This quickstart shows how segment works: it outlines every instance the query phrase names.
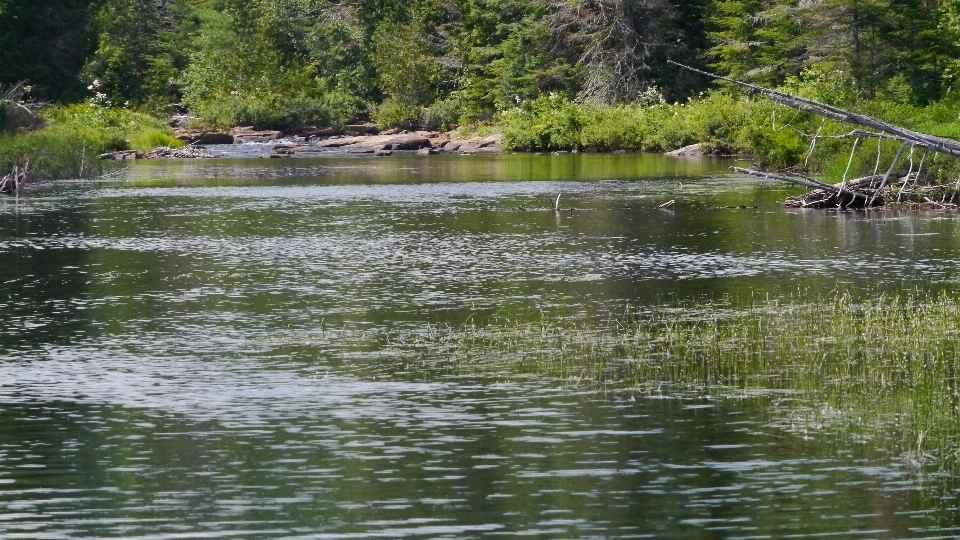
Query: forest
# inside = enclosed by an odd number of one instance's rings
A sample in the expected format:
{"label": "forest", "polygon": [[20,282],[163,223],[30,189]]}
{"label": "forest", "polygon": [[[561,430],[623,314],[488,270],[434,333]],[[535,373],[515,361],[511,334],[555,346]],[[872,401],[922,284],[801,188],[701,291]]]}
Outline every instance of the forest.
{"label": "forest", "polygon": [[816,118],[794,117],[790,130],[776,129],[776,108],[736,88],[670,65],[671,60],[757,84],[779,88],[944,136],[960,136],[960,2],[949,0],[432,0],[0,0],[0,166],[31,153],[54,174],[76,173],[75,160],[40,147],[71,138],[87,151],[177,144],[165,122],[172,114],[189,112],[196,126],[219,128],[245,126],[294,132],[305,128],[373,121],[381,128],[502,131],[505,147],[515,150],[666,150],[697,142],[730,152],[752,154],[765,167],[796,165],[807,149],[806,134],[816,127]]}

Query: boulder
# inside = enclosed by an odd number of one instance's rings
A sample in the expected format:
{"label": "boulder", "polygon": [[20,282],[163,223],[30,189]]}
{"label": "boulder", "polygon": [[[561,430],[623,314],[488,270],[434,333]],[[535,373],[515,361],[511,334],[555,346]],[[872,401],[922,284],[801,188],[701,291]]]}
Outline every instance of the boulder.
{"label": "boulder", "polygon": [[690,145],[665,153],[665,154],[669,156],[700,157],[704,155],[703,148],[702,150],[700,143]]}
{"label": "boulder", "polygon": [[175,133],[176,138],[189,144],[234,144],[234,137],[229,133],[220,131],[204,130],[177,130]]}
{"label": "boulder", "polygon": [[429,139],[421,135],[415,134],[402,134],[390,138],[382,143],[386,149],[397,150],[417,150],[431,146]]}
{"label": "boulder", "polygon": [[270,156],[271,158],[278,157],[287,157],[296,155],[298,151],[300,151],[302,147],[298,145],[286,144],[280,144],[272,146],[272,152]]}
{"label": "boulder", "polygon": [[479,152],[481,148],[477,142],[466,142],[458,148],[457,152],[461,154],[474,154]]}
{"label": "boulder", "polygon": [[317,143],[319,147],[341,147],[359,143],[365,139],[361,137],[333,137]]}
{"label": "boulder", "polygon": [[312,137],[325,137],[337,134],[337,129],[330,127],[323,127],[309,126],[299,131],[299,135],[307,138]]}
{"label": "boulder", "polygon": [[460,141],[448,141],[441,147],[442,151],[447,152],[455,152],[464,144]]}
{"label": "boulder", "polygon": [[348,136],[354,136],[370,134],[377,134],[379,131],[375,123],[364,123],[366,124],[350,125],[345,126],[344,132]]}
{"label": "boulder", "polygon": [[485,137],[479,141],[479,146],[482,148],[489,146],[498,145],[502,145],[502,134],[497,133]]}
{"label": "boulder", "polygon": [[244,142],[262,142],[279,139],[283,137],[283,133],[275,130],[256,130],[250,126],[245,127],[236,127],[231,129],[230,133],[234,138],[237,143]]}

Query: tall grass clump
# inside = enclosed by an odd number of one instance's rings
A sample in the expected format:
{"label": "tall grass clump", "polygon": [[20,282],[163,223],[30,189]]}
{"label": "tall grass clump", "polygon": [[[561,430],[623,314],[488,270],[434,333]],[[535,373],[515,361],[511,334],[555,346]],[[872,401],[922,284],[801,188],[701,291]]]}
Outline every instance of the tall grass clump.
{"label": "tall grass clump", "polygon": [[700,142],[706,149],[721,148],[728,152],[754,155],[760,162],[773,167],[786,166],[797,161],[802,152],[802,140],[794,131],[784,132],[770,129],[772,105],[764,100],[751,100],[717,92],[683,103],[668,104],[664,102],[612,105],[589,102],[579,103],[558,95],[543,96],[500,112],[495,121],[497,126],[503,133],[505,147],[512,150],[529,151],[574,150],[599,151],[627,150],[661,152]]}
{"label": "tall grass clump", "polygon": [[102,166],[97,156],[106,152],[129,149],[147,151],[156,146],[182,146],[182,142],[175,138],[171,129],[161,120],[149,115],[120,108],[103,107],[90,103],[62,106],[55,106],[39,112],[44,127],[23,133],[0,133],[0,170],[8,170],[17,158],[29,158],[33,176],[43,178],[74,178],[100,174]]}
{"label": "tall grass clump", "polygon": [[615,385],[643,394],[711,395],[717,397],[756,398],[768,404],[772,422],[786,430],[846,437],[873,445],[918,463],[933,463],[952,470],[960,468],[960,392],[957,387],[960,358],[960,301],[947,294],[929,297],[919,293],[854,296],[845,292],[813,299],[794,298],[756,301],[748,308],[661,308],[642,314],[628,314],[618,320],[600,324],[581,318],[540,316],[531,321],[433,328],[426,332],[390,336],[385,342],[384,353],[415,360],[415,364],[447,373],[551,377],[577,384]]}

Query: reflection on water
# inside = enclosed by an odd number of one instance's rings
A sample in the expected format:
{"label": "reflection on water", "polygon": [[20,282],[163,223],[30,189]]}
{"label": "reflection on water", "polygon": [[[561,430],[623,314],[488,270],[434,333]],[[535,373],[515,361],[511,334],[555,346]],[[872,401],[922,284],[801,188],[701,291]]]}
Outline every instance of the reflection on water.
{"label": "reflection on water", "polygon": [[[779,208],[785,189],[728,176],[725,162],[601,155],[517,156],[505,155],[149,163],[137,166],[120,181],[37,186],[24,198],[0,202],[0,347],[0,538],[136,537],[563,537],[680,538],[822,536],[924,538],[950,535],[956,522],[950,479],[918,474],[901,460],[837,435],[797,434],[770,423],[771,398],[637,398],[627,389],[581,388],[546,379],[511,379],[406,369],[379,354],[377,332],[513,317],[545,308],[602,315],[632,306],[850,287],[953,289],[958,275],[958,218],[952,213],[804,212]],[[308,344],[285,338],[299,334],[327,336]],[[678,202],[670,212],[653,208],[669,198]],[[553,212],[556,194],[570,211]]]}

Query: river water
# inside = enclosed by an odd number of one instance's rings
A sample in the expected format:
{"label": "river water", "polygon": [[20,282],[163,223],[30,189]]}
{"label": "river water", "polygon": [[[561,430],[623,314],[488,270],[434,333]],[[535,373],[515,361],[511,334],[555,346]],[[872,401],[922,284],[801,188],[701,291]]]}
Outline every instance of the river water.
{"label": "river water", "polygon": [[[42,539],[90,537],[171,538],[947,538],[959,532],[955,480],[837,433],[801,433],[771,421],[772,396],[716,398],[692,393],[643,398],[626,387],[600,387],[550,379],[414,370],[381,352],[383,334],[553,311],[610,317],[632,306],[696,305],[842,290],[954,290],[960,274],[960,218],[956,213],[824,212],[783,209],[778,203],[790,190],[729,174],[729,161],[630,155],[506,155],[268,160],[158,161],[139,164],[117,179],[40,184],[0,205],[0,537]],[[669,211],[654,207],[675,199]]]}

